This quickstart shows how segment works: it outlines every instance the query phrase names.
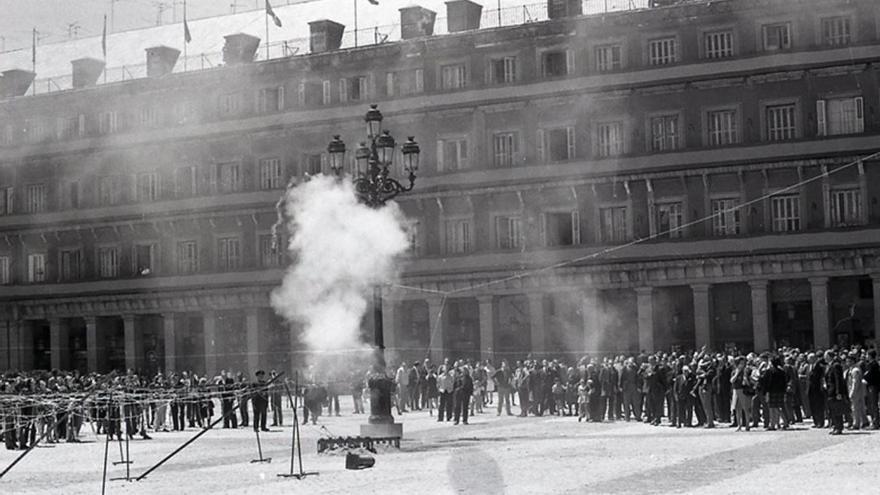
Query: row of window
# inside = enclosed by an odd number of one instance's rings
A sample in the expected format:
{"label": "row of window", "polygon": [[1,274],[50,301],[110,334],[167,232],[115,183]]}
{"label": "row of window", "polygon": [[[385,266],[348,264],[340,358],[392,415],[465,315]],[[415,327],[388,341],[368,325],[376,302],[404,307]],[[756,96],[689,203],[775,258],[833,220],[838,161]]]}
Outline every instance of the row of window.
{"label": "row of window", "polygon": [[[863,98],[859,96],[818,100],[816,106],[816,132],[818,136],[844,135],[861,133],[865,130]],[[802,138],[800,112],[797,100],[791,99],[762,105],[762,141],[777,142]],[[704,113],[704,145],[711,147],[720,147],[742,143],[743,137],[741,108],[737,105],[717,107]],[[647,118],[647,149],[653,152],[680,150],[685,147],[685,126],[681,112],[656,113]],[[542,163],[570,160],[576,157],[576,132],[573,124],[555,127],[549,126],[538,130],[536,139],[537,159]],[[622,120],[599,121],[594,124],[593,155],[599,159],[623,155],[629,150],[627,122]],[[470,166],[468,136],[451,136],[437,141],[437,171],[466,169]],[[521,137],[518,131],[493,132],[491,146],[493,167],[508,167],[521,163]]]}
{"label": "row of window", "polygon": [[[107,175],[98,177],[94,184],[94,204],[101,206],[119,205],[129,200],[137,202],[152,202],[162,199],[161,177],[158,172],[142,172],[134,175]],[[217,164],[212,176],[214,185],[203,186],[198,167],[192,166],[180,167],[175,171],[174,184],[174,197],[182,198],[196,196],[207,189],[221,193],[239,192],[245,190],[243,165],[238,161]],[[32,213],[48,212],[48,189],[46,183],[27,184],[23,187],[24,201],[20,207],[16,206],[14,187],[0,185],[0,215],[7,215],[19,212]],[[273,157],[259,160],[258,165],[258,189],[263,190],[279,189],[285,186],[285,172],[280,158]],[[81,193],[83,186],[80,181],[68,181],[59,185],[59,198],[61,209],[82,208]],[[320,154],[308,155],[306,162],[306,172],[320,171],[324,160]]]}
{"label": "row of window", "polygon": [[[94,248],[94,275],[90,277],[85,273],[86,263],[84,250],[80,247],[59,248],[57,252],[57,281],[64,282],[83,280],[90,278],[110,279],[122,276],[122,253],[119,245],[107,245]],[[243,264],[241,239],[238,235],[217,238],[214,247],[214,266],[217,271],[233,271],[242,268]],[[131,273],[136,276],[147,276],[155,274],[159,269],[159,245],[155,243],[138,243],[133,246],[131,254]],[[195,240],[186,240],[177,242],[174,255],[175,273],[183,275],[198,273],[202,268],[199,243]],[[31,252],[26,255],[22,275],[24,281],[28,283],[48,282],[48,258],[46,252]],[[282,263],[282,251],[272,235],[266,234],[257,236],[258,257],[257,262],[260,268],[279,267]],[[0,284],[12,284],[12,257],[7,254],[0,254]]]}
{"label": "row of window", "polygon": [[[581,245],[581,218],[578,210],[544,211],[540,220],[542,244],[547,247]],[[865,224],[866,216],[861,189],[857,187],[837,187],[829,190],[827,212],[832,228]],[[659,238],[679,238],[685,235],[684,227],[689,220],[684,202],[680,200],[660,200],[651,205],[649,217],[651,236]],[[601,243],[626,243],[634,238],[631,206],[624,204],[600,206],[598,213],[597,236]],[[782,233],[802,230],[804,225],[800,194],[773,195],[768,202],[769,230]],[[711,230],[713,236],[731,236],[743,233],[743,211],[738,197],[717,197],[710,200]],[[473,251],[474,221],[472,217],[455,217],[442,220],[441,243],[444,254],[463,254]],[[500,250],[523,250],[525,237],[522,214],[499,214],[492,217],[493,246]],[[214,264],[217,271],[233,271],[242,267],[242,241],[239,236],[219,237],[214,247]],[[85,259],[82,247],[58,249],[57,281],[73,281],[85,279]],[[118,278],[121,274],[121,249],[118,245],[98,246],[94,253],[95,277],[100,278]],[[177,274],[195,274],[202,269],[199,243],[195,240],[184,240],[176,243],[174,261]],[[132,249],[131,261],[133,274],[143,276],[154,274],[158,268],[158,243],[138,243]],[[264,268],[281,266],[282,256],[273,236],[266,234],[257,237],[258,266]],[[47,282],[47,255],[43,251],[26,254],[23,278],[28,283]],[[417,255],[421,252],[422,235],[418,221],[407,226],[411,251]],[[0,254],[0,284],[11,284],[11,256]]]}
{"label": "row of window", "polygon": [[[229,193],[245,190],[245,171],[240,161],[217,163],[205,177],[197,166],[178,167],[174,177],[174,197],[189,197],[208,192]],[[151,202],[162,198],[162,181],[159,172],[144,172],[133,175],[106,175],[96,179],[93,203],[99,206],[119,205],[126,201]],[[843,135],[865,132],[863,97],[857,96],[817,100],[816,105],[816,132],[818,136]],[[801,138],[801,117],[798,100],[788,99],[762,105],[761,127],[764,141],[774,142]],[[711,147],[729,146],[743,141],[741,107],[734,105],[717,107],[704,113],[704,143]],[[685,128],[681,112],[651,114],[646,120],[647,146],[652,153],[683,149],[685,145]],[[541,163],[557,162],[575,159],[577,138],[574,124],[539,128],[536,137],[536,158]],[[593,155],[600,159],[624,155],[630,148],[625,120],[599,121],[594,124]],[[468,135],[448,135],[436,142],[436,164],[438,172],[464,170],[473,166]],[[524,160],[520,131],[511,130],[491,133],[490,161],[493,167],[502,168],[520,165]],[[260,190],[278,189],[285,185],[285,170],[281,158],[271,157],[258,160],[256,186]],[[22,212],[37,213],[48,211],[48,188],[43,182],[23,186],[24,202],[19,208]],[[80,208],[81,183],[74,181],[60,185],[60,204],[62,208]],[[302,156],[302,170],[304,174],[315,175],[327,171],[326,153],[313,153]],[[0,215],[14,213],[14,188],[0,183]]]}
{"label": "row of window", "polygon": [[[20,141],[36,143],[52,139],[62,139],[114,133],[129,127],[144,128],[158,128],[168,123],[184,124],[197,121],[200,113],[196,101],[182,100],[174,104],[168,119],[164,117],[155,103],[147,104],[127,113],[110,110],[102,111],[95,116],[94,123],[88,122],[85,114],[69,117],[27,119],[18,125],[8,124],[0,127],[0,145],[11,145]],[[423,93],[426,85],[424,68],[409,68],[384,73],[384,87],[379,88],[374,74],[370,73],[343,77],[337,80],[301,81],[296,86],[296,105],[302,106],[357,102],[382,96],[390,97]],[[253,93],[254,105],[247,105],[248,92],[238,91],[221,94],[217,98],[216,108],[220,117],[234,117],[251,108],[258,113],[282,112],[286,107],[284,86],[260,88]],[[733,27],[700,31],[700,54],[705,59],[721,59],[738,56],[738,34]],[[650,66],[663,66],[681,61],[681,39],[676,33],[648,39],[644,47],[644,63]],[[572,49],[556,47],[539,50],[538,58],[540,78],[554,78],[575,74],[575,53]],[[490,85],[515,83],[523,79],[521,59],[516,53],[488,57],[484,81]],[[853,15],[837,15],[820,18],[819,43],[826,46],[843,46],[854,42]],[[610,72],[628,68],[626,42],[622,40],[592,46],[592,69],[597,72]],[[792,20],[761,24],[759,44],[764,52],[792,49],[795,37]],[[436,87],[441,90],[459,90],[473,85],[468,61],[438,63]]]}
{"label": "row of window", "polygon": [[[828,213],[831,227],[842,227],[859,225],[866,223],[866,217],[861,190],[857,187],[842,187],[829,190]],[[578,210],[543,213],[541,221],[541,241],[547,247],[581,244],[581,220]],[[623,243],[634,239],[631,207],[624,204],[601,206],[598,211],[597,236],[601,243]],[[649,217],[651,236],[657,238],[680,238],[686,234],[684,227],[691,219],[686,219],[686,209],[683,201],[661,201],[652,204]],[[776,195],[769,199],[769,231],[781,233],[803,230],[804,222],[801,211],[801,196],[797,193]],[[710,200],[711,216],[711,232],[713,236],[732,236],[744,233],[743,212],[739,197],[717,197]],[[444,219],[441,240],[444,254],[459,254],[471,252],[473,248],[474,221],[472,217],[461,217]],[[493,247],[502,250],[515,250],[524,248],[523,216],[519,214],[493,215]],[[418,253],[418,234],[411,234],[415,249]]]}

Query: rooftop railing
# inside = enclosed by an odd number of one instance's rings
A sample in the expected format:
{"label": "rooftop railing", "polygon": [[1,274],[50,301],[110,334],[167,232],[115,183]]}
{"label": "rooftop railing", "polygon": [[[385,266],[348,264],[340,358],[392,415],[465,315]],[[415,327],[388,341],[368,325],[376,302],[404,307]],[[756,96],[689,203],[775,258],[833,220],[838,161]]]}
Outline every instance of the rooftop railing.
{"label": "rooftop railing", "polygon": [[[480,29],[488,29],[520,25],[548,20],[547,2],[482,10]],[[374,45],[400,40],[400,23],[384,25],[346,30],[342,38],[341,50]],[[255,55],[255,61],[280,59],[309,53],[309,36],[300,37],[269,42],[268,46],[261,43]],[[615,12],[638,10],[650,8],[653,0],[583,0],[582,7],[584,15],[594,15]],[[179,73],[206,70],[224,65],[222,51],[205,53],[195,53],[181,54],[172,72]],[[147,77],[146,63],[107,67],[96,83],[105,84],[114,83]],[[72,89],[72,74],[36,79],[27,94],[43,94]],[[434,27],[434,35],[448,35],[446,16],[437,16]],[[694,2],[703,0],[680,0],[680,3]]]}

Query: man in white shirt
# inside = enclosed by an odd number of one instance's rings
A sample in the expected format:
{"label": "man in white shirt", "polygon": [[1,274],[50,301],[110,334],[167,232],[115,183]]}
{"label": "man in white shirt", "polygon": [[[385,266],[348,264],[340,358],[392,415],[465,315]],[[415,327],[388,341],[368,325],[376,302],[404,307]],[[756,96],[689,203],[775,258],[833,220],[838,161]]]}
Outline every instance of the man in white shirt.
{"label": "man in white shirt", "polygon": [[397,398],[397,413],[401,414],[406,411],[406,404],[408,403],[409,395],[409,388],[408,390],[409,381],[408,370],[405,362],[402,362],[396,373],[396,382],[398,391]]}

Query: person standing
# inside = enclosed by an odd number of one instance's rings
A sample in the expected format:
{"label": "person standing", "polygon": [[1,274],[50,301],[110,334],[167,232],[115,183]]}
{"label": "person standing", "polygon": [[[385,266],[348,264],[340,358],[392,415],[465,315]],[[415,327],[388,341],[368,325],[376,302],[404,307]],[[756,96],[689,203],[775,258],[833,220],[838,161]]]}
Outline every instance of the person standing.
{"label": "person standing", "polygon": [[847,395],[847,388],[842,365],[838,357],[831,351],[826,351],[825,356],[825,360],[828,364],[824,376],[825,388],[827,396],[827,408],[830,418],[832,430],[830,434],[835,435],[841,435],[844,427],[845,399]]}
{"label": "person standing", "polygon": [[751,372],[746,365],[746,359],[742,356],[738,356],[735,361],[735,369],[732,373],[730,380],[733,393],[733,399],[734,421],[737,426],[737,431],[741,431],[744,426],[747,432],[751,427],[751,412],[752,408],[751,401],[754,394],[754,388],[750,381]]}
{"label": "person standing", "polygon": [[[433,410],[433,406],[431,402],[433,395],[429,381],[429,376],[432,371],[432,366],[429,359],[425,359],[418,369],[418,383],[420,403],[420,409],[426,409]],[[433,390],[437,390],[435,386]]]}
{"label": "person standing", "polygon": [[521,411],[519,415],[521,417],[527,417],[530,406],[529,397],[530,392],[529,387],[529,374],[526,365],[518,363],[518,365],[514,379],[517,393],[519,398],[519,403]]}
{"label": "person standing", "polygon": [[408,373],[408,381],[409,403],[411,411],[421,410],[420,395],[420,382],[421,374],[418,361],[414,361]]}
{"label": "person standing", "polygon": [[235,382],[231,372],[222,371],[221,374],[223,382],[219,385],[222,387],[221,404],[221,413],[223,416],[223,429],[231,428],[235,429],[238,428],[238,420],[234,410],[233,411],[234,404]]}
{"label": "person standing", "polygon": [[[273,383],[268,386],[269,398],[272,406],[273,418],[271,426],[283,426],[282,392],[279,384]],[[273,380],[277,377],[276,371],[272,370],[269,374]]]}
{"label": "person standing", "polygon": [[803,421],[800,399],[801,395],[800,388],[800,383],[797,371],[794,364],[794,358],[791,356],[787,356],[783,368],[786,374],[787,380],[787,385],[785,399],[785,409],[784,411],[788,418],[789,423],[799,423]]}
{"label": "person standing", "polygon": [[452,394],[453,393],[454,379],[452,371],[448,370],[445,365],[441,365],[437,380],[437,387],[439,395],[438,422],[447,421],[451,421],[453,413]]}
{"label": "person standing", "polygon": [[238,383],[236,387],[236,393],[238,397],[239,409],[241,417],[240,427],[249,427],[249,414],[248,410],[249,392],[244,374],[238,371],[237,378]]}
{"label": "person standing", "polygon": [[408,403],[409,391],[409,373],[405,362],[402,362],[396,373],[395,379],[397,387],[397,413],[399,415],[407,411],[406,407]]}
{"label": "person standing", "polygon": [[636,367],[635,362],[632,358],[629,358],[620,372],[619,377],[619,389],[622,390],[623,406],[623,412],[625,421],[630,421],[631,415],[637,421],[641,421],[641,414],[639,400],[639,371]]}
{"label": "person standing", "polygon": [[713,401],[713,389],[716,385],[716,368],[714,364],[709,361],[701,361],[698,366],[697,377],[697,388],[699,399],[705,415],[705,428],[715,428],[714,416],[715,412]]}
{"label": "person standing", "polygon": [[846,361],[847,369],[846,374],[848,395],[851,407],[852,421],[851,429],[858,430],[863,428],[867,428],[868,424],[865,409],[866,386],[863,380],[863,374],[858,362],[857,356],[854,352],[847,356]]}
{"label": "person standing", "polygon": [[360,374],[356,372],[352,372],[349,378],[350,386],[350,391],[352,395],[353,401],[354,414],[364,414],[363,392],[364,384]]}
{"label": "person standing", "polygon": [[506,361],[502,361],[501,366],[494,371],[492,378],[495,388],[498,394],[497,409],[497,415],[500,416],[503,408],[508,416],[512,415],[510,402],[511,388],[511,383],[512,377],[510,373],[510,369]]}
{"label": "person standing", "polygon": [[267,418],[267,413],[269,401],[269,393],[267,384],[265,380],[265,372],[262,370],[258,370],[255,375],[258,380],[252,385],[251,400],[253,409],[254,431],[269,431],[266,426]]}
{"label": "person standing", "polygon": [[867,361],[864,374],[864,379],[866,383],[867,403],[867,412],[871,419],[871,429],[880,429],[880,418],[878,418],[878,394],[880,394],[880,365],[877,361],[877,354],[875,349],[870,349],[867,354],[868,361]]}
{"label": "person standing", "polygon": [[469,403],[473,390],[473,383],[468,366],[462,366],[456,373],[456,377],[453,386],[454,418],[454,424],[458,425],[460,421],[467,426],[468,422]]}
{"label": "person standing", "polygon": [[769,426],[767,429],[773,431],[779,427],[780,418],[782,421],[782,429],[789,429],[789,419],[783,411],[785,404],[785,397],[788,385],[788,377],[785,371],[782,367],[782,358],[775,356],[770,360],[770,364],[765,373],[766,377],[765,381],[766,385],[767,405],[769,417]]}
{"label": "person standing", "polygon": [[825,370],[826,363],[822,357],[810,354],[807,361],[811,364],[808,376],[808,394],[809,406],[813,423],[813,428],[823,428],[825,425],[826,391],[824,389],[824,380],[826,369]]}

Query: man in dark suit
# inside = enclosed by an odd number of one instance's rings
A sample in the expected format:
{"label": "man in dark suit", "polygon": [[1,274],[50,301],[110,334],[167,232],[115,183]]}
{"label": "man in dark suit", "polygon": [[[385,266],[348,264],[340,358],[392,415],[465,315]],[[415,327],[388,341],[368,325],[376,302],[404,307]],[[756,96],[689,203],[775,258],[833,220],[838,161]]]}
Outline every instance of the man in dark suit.
{"label": "man in dark suit", "polygon": [[880,429],[880,418],[878,418],[878,393],[880,393],[880,365],[877,361],[876,350],[872,349],[867,352],[868,360],[865,366],[864,379],[867,384],[867,395],[868,405],[867,403],[868,414],[871,418],[872,429]]}
{"label": "man in dark suit", "polygon": [[827,406],[832,428],[831,435],[838,435],[842,434],[844,425],[844,417],[846,406],[846,399],[848,396],[846,382],[843,372],[843,368],[840,359],[831,351],[825,352],[825,360],[829,363],[826,369],[824,378],[825,383]]}
{"label": "man in dark suit", "polygon": [[268,394],[268,387],[265,378],[265,373],[262,369],[255,373],[257,380],[252,386],[251,400],[253,408],[253,416],[254,421],[253,426],[255,431],[269,431],[266,426],[267,418],[267,412],[269,399]]}
{"label": "man in dark suit", "polygon": [[469,368],[463,365],[456,373],[456,377],[454,381],[453,390],[454,416],[454,424],[458,425],[461,419],[464,425],[468,424],[468,418],[470,398],[473,392],[473,382],[471,377]]}
{"label": "man in dark suit", "polygon": [[822,428],[825,424],[825,409],[826,405],[825,392],[823,388],[823,382],[825,374],[825,362],[821,356],[815,356],[811,355],[809,358],[814,359],[808,377],[808,397],[813,423],[813,428]]}
{"label": "man in dark suit", "polygon": [[639,398],[640,379],[639,375],[639,371],[633,359],[629,358],[619,374],[618,388],[622,390],[623,398],[623,413],[626,421],[630,421],[632,415],[636,421],[641,421],[641,410]]}

